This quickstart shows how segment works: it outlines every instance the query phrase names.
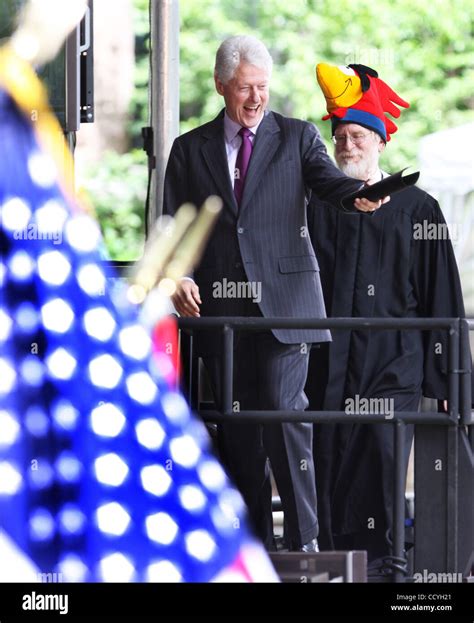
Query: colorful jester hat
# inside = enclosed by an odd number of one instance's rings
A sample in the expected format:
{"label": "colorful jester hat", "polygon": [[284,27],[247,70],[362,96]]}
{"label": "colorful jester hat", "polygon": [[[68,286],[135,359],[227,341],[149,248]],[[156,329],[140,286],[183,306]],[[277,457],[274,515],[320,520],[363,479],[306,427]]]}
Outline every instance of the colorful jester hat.
{"label": "colorful jester hat", "polygon": [[398,96],[386,83],[379,78],[376,71],[366,66],[359,64],[351,64],[347,66],[332,66],[321,62],[316,68],[316,77],[326,99],[328,114],[321,119],[326,120],[331,118],[333,134],[339,123],[356,123],[378,133],[386,143],[390,139],[390,135],[397,131],[397,127],[384,113],[389,113],[397,119],[400,115],[400,111],[394,104],[407,108],[409,104]]}

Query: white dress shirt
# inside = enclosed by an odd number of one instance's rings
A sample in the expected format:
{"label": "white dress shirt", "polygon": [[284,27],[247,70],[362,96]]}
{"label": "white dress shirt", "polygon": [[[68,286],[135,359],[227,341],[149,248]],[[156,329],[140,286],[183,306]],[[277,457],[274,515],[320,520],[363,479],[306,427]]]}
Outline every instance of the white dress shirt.
{"label": "white dress shirt", "polygon": [[[224,120],[224,128],[225,142],[228,164],[229,174],[232,186],[234,186],[234,175],[236,160],[242,141],[242,137],[238,134],[242,126],[241,126],[230,118],[225,111]],[[259,122],[254,126],[248,129],[253,133],[249,137],[253,145],[257,130],[263,118],[263,115]]]}

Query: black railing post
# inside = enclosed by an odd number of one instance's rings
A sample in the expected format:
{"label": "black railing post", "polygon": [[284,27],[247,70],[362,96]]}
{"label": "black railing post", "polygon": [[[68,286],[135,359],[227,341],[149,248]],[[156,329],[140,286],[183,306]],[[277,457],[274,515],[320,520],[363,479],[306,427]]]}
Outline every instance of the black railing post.
{"label": "black railing post", "polygon": [[222,410],[225,415],[230,415],[233,411],[233,358],[234,336],[234,332],[232,328],[225,324],[222,331],[222,346],[223,356],[222,379]]}
{"label": "black railing post", "polygon": [[200,373],[199,368],[199,357],[196,356],[194,335],[195,334],[191,333],[189,341],[189,349],[191,360],[189,377],[190,389],[191,405],[193,409],[198,410],[199,406],[199,389],[200,391],[199,376]]}
{"label": "black railing post", "polygon": [[[447,571],[454,573],[458,571],[457,567],[458,533],[458,478],[459,474],[458,455],[458,438],[459,428],[450,426],[444,430],[446,439],[447,457],[446,499],[447,503],[446,512],[446,565]],[[448,388],[449,414],[451,419],[457,424],[459,423],[459,391],[460,335],[459,318],[449,330],[448,335],[449,356],[448,381]]]}
{"label": "black railing post", "polygon": [[[465,338],[465,343],[466,355],[469,360],[469,370],[472,366],[471,359],[470,348],[469,331],[474,330],[474,321],[470,320],[463,320],[467,328],[467,338]],[[471,414],[470,416],[470,421],[471,423],[468,430],[468,435],[470,443],[471,449],[474,453],[474,422]],[[467,395],[470,396],[469,412],[471,413],[471,407],[473,398],[471,394],[471,381],[470,376],[466,375],[466,379],[464,382],[469,384],[469,387]]]}
{"label": "black railing post", "polygon": [[465,319],[461,319],[460,322],[460,408],[461,424],[464,426],[471,426],[473,423],[473,415],[471,407],[472,403],[471,386],[472,363],[471,358],[469,336],[469,322]]}
{"label": "black railing post", "polygon": [[198,410],[198,405],[197,395],[198,387],[198,378],[196,373],[197,363],[194,357],[193,348],[194,336],[192,332],[185,331],[181,331],[179,337],[179,344],[180,358],[182,373],[182,380],[181,384],[183,393],[187,396],[188,402],[193,410]]}
{"label": "black railing post", "polygon": [[459,344],[460,334],[459,323],[459,319],[456,319],[451,326],[448,332],[448,404],[450,417],[454,422],[458,422],[459,410],[459,363],[460,359],[459,352],[460,351]]}
{"label": "black railing post", "polygon": [[404,582],[406,573],[405,548],[405,471],[404,467],[405,463],[405,423],[398,419],[394,424],[394,457],[395,461],[394,480],[393,535],[393,549],[394,569],[393,578],[394,582]]}

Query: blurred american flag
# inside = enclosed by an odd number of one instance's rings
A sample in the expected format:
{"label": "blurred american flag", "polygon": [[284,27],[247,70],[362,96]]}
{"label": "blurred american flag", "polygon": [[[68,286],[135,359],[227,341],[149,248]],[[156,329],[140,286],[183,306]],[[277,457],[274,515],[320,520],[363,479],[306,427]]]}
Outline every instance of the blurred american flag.
{"label": "blurred american flag", "polygon": [[137,320],[137,312],[119,291],[111,292],[100,260],[104,255],[99,227],[63,193],[54,162],[40,147],[29,119],[20,113],[10,94],[0,89],[0,428],[0,551],[9,551],[12,559],[0,558],[0,577],[4,580],[26,580],[21,562],[43,574],[58,573],[63,581],[140,581],[273,581],[277,578],[262,546],[254,540],[247,527],[243,502],[210,450],[205,428],[190,412],[182,395],[168,386],[153,357],[150,337]]}

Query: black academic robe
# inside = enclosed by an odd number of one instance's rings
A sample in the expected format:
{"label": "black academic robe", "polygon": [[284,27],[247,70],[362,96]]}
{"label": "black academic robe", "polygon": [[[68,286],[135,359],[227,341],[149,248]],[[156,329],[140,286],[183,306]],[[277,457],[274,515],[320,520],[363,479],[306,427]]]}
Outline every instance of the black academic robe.
{"label": "black academic robe", "polygon": [[[451,240],[432,238],[448,232],[439,204],[423,190],[413,187],[397,195],[373,214],[351,213],[336,210],[312,198],[308,211],[309,232],[317,255],[328,317],[463,317],[464,309],[459,276]],[[367,330],[363,331],[332,331],[332,343],[313,348],[306,390],[311,409],[344,410],[347,398],[393,398],[395,410],[417,410],[422,395],[442,400],[447,398],[447,374],[448,348],[446,334],[442,331]],[[379,542],[391,528],[393,472],[394,468],[392,426],[388,424],[329,424],[315,426],[315,452],[318,507],[321,528],[320,539],[323,548],[333,548],[333,535],[346,535],[375,528]],[[412,436],[408,430],[406,454],[407,463]],[[378,554],[389,553],[389,546]]]}

